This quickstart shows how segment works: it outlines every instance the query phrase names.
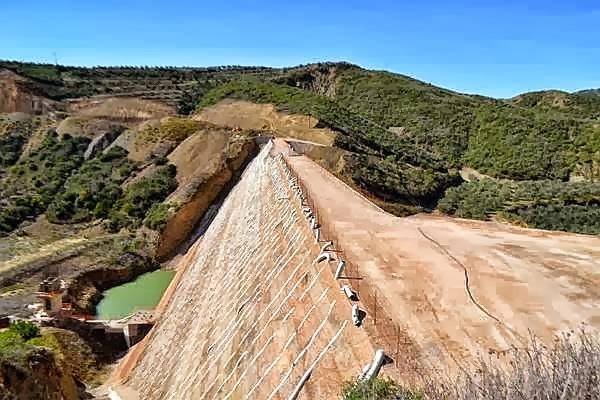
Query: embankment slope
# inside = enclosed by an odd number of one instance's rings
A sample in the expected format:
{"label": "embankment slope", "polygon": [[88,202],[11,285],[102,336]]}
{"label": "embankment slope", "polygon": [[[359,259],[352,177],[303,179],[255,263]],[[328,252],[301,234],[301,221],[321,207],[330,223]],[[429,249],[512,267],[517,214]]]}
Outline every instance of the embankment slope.
{"label": "embankment slope", "polygon": [[[348,324],[350,305],[333,278],[332,265],[313,263],[319,248],[306,223],[277,161],[271,156],[268,144],[249,166],[224,203],[215,219],[193,250],[197,255],[187,267],[160,321],[150,334],[136,364],[123,384],[111,387],[124,398],[137,397],[147,399],[219,399],[232,398],[278,399],[287,398],[311,364],[324,353],[304,390],[305,398],[317,399],[335,397],[343,381],[356,375],[372,357],[373,347],[365,331]],[[335,346],[327,351],[327,344],[338,335]]]}

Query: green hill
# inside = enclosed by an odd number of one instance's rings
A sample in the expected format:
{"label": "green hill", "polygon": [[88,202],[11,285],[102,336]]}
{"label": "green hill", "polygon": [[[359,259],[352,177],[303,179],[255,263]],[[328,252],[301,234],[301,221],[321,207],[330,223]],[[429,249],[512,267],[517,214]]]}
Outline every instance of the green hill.
{"label": "green hill", "polygon": [[[33,92],[55,100],[97,95],[134,96],[178,105],[180,112],[189,113],[195,109],[210,106],[225,98],[235,98],[261,103],[272,103],[282,110],[317,117],[322,125],[339,132],[334,145],[346,151],[343,176],[387,205],[390,210],[399,214],[434,209],[451,187],[454,201],[460,201],[461,192],[467,204],[473,196],[473,188],[459,189],[466,186],[458,172],[467,167],[489,176],[493,186],[507,180],[517,182],[521,190],[534,182],[551,182],[553,188],[575,180],[582,186],[595,183],[600,175],[600,97],[597,89],[572,93],[549,91],[527,93],[507,100],[463,94],[437,87],[403,75],[382,71],[370,71],[348,63],[324,63],[285,68],[227,66],[206,68],[150,67],[110,67],[84,68],[10,62],[5,61],[0,66],[27,78]],[[545,190],[536,190],[537,196],[552,206],[552,213],[559,215],[570,206],[597,207],[597,198],[578,199],[577,191],[568,200],[552,197],[545,200]],[[7,153],[0,158],[6,168],[13,162],[28,134],[18,129],[0,143]],[[553,224],[551,228],[590,232],[588,228],[578,230],[576,222]],[[496,212],[488,210],[484,213],[474,212],[473,217],[486,218]],[[546,226],[535,219],[529,226]],[[456,208],[446,206],[445,211],[452,214]],[[580,208],[569,208],[570,212],[580,213]]]}
{"label": "green hill", "polygon": [[[345,173],[360,187],[386,202],[404,204],[413,210],[434,209],[449,187],[463,187],[456,171],[464,167],[470,167],[493,178],[518,181],[522,191],[527,191],[528,184],[537,193],[536,199],[548,206],[540,216],[519,221],[530,226],[599,234],[600,228],[576,222],[596,214],[599,196],[597,185],[592,185],[600,174],[600,124],[594,102],[581,100],[579,95],[569,95],[570,100],[558,110],[540,103],[511,100],[507,101],[461,94],[436,87],[401,75],[377,71],[369,71],[347,64],[321,64],[291,69],[269,80],[239,79],[218,85],[203,96],[199,104],[200,109],[226,98],[234,98],[277,105],[281,110],[316,116],[323,124],[339,132],[335,145],[350,152]],[[570,180],[580,180],[579,186],[591,185],[585,198],[581,198],[567,186]],[[556,198],[553,194],[562,185],[571,195],[568,199]],[[552,190],[537,190],[537,181],[548,182]],[[470,190],[453,190],[453,196],[472,196]],[[540,207],[532,204],[529,208],[524,206],[520,216]],[[476,218],[487,218],[497,209],[483,214],[471,213]],[[542,223],[543,218],[565,222]],[[508,196],[505,201],[509,205],[514,199]],[[445,211],[452,214],[454,209],[446,207]],[[501,185],[500,181],[492,181],[491,185]],[[398,207],[388,207],[393,212]]]}

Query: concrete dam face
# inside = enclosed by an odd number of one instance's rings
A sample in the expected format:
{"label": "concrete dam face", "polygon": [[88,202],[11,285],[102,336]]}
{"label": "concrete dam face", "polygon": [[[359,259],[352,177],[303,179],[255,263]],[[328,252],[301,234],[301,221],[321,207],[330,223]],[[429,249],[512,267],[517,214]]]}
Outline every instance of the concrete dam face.
{"label": "concrete dam face", "polygon": [[194,253],[159,322],[137,350],[138,358],[122,383],[111,388],[115,397],[149,399],[288,399],[300,392],[303,399],[319,399],[336,397],[340,390],[342,382],[358,375],[363,367],[370,362],[375,351],[365,331],[352,324],[352,304],[340,289],[340,283],[334,279],[336,260],[317,262],[322,243],[318,243],[286,174],[283,160],[274,155],[272,145],[268,143],[247,168],[240,181],[230,193],[209,228],[192,249]]}

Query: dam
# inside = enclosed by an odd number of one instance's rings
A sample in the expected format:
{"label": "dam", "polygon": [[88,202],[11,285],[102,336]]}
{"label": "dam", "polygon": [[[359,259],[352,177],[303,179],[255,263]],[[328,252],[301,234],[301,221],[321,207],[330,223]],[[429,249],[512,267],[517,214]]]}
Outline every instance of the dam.
{"label": "dam", "polygon": [[[304,374],[313,367],[314,371],[304,390],[313,398],[324,398],[325,394],[337,392],[342,382],[358,374],[373,356],[374,350],[365,331],[348,323],[351,312],[351,304],[341,291],[328,263],[314,263],[320,249],[308,225],[304,223],[299,203],[294,198],[280,164],[271,154],[272,146],[267,144],[245,171],[239,184],[233,189],[210,226],[194,250],[197,256],[187,268],[160,321],[142,343],[144,348],[136,364],[126,378],[122,398],[129,398],[132,393],[140,399],[243,399],[287,399]],[[112,388],[119,394],[119,386]]]}
{"label": "dam", "polygon": [[529,329],[544,339],[582,323],[596,330],[600,323],[598,280],[598,238],[539,231],[425,215],[406,218],[391,217],[303,155],[292,156],[283,140],[266,143],[227,197],[208,229],[190,248],[164,302],[158,307],[161,314],[152,330],[121,363],[108,387],[111,399],[318,399],[337,398],[344,382],[359,377],[377,354],[386,356],[380,373],[405,382],[426,371],[446,368],[451,371],[472,361],[478,354],[522,343]]}

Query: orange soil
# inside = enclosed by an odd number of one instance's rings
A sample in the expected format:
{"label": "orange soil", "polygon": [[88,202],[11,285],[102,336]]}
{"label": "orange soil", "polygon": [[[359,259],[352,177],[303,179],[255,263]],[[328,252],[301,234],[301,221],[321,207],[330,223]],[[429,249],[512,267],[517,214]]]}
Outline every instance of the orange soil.
{"label": "orange soil", "polygon": [[[363,291],[363,299],[372,306],[377,300],[379,313],[384,312],[393,322],[402,323],[430,366],[463,364],[470,362],[480,353],[506,350],[509,346],[522,344],[529,330],[547,340],[555,333],[585,324],[592,329],[600,328],[600,237],[527,229],[489,222],[480,222],[429,215],[398,218],[385,213],[305,156],[286,157],[289,164],[306,186],[316,204],[320,221],[355,265],[364,279],[351,282],[357,289],[368,287],[373,290]],[[280,151],[287,152],[286,144],[278,141]]]}

